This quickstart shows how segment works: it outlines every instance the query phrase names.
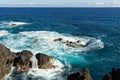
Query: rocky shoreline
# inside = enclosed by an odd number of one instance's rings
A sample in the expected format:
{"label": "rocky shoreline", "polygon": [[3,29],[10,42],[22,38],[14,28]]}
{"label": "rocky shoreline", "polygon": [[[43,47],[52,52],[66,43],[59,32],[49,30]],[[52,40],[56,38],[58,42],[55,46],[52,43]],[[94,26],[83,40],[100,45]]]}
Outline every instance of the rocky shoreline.
{"label": "rocky shoreline", "polygon": [[[31,51],[25,50],[22,51],[17,53],[11,52],[10,49],[9,49],[3,45],[1,43],[0,46],[0,60],[1,58],[0,63],[0,80],[4,80],[4,76],[10,73],[12,66],[16,67],[17,71],[27,71],[31,68],[47,69],[50,69],[58,67],[58,65],[52,64],[56,61],[57,61],[54,57],[50,56],[40,53],[36,54],[35,56],[33,54]],[[36,63],[37,67],[34,67],[34,66]],[[35,60],[36,59],[37,59],[37,62],[34,62]],[[33,58],[33,56],[35,57],[35,58]],[[34,65],[33,62],[35,63]]]}
{"label": "rocky shoreline", "polygon": [[[39,53],[35,55],[32,55],[34,54],[30,51],[26,50],[20,51],[22,52],[15,53],[11,51],[6,47],[4,45],[0,44],[0,60],[1,58],[0,63],[0,80],[4,80],[4,76],[10,73],[12,66],[16,67],[17,69],[17,71],[27,71],[31,68],[47,69],[48,69],[59,67],[55,64],[56,59],[54,57],[50,56],[40,53]],[[92,78],[88,69],[87,68],[83,68],[83,70],[79,72],[75,72],[70,74],[69,76],[68,74],[68,80],[92,80]],[[114,69],[113,67],[112,71],[106,74],[105,75],[104,77],[103,75],[103,80],[120,80],[120,69]]]}

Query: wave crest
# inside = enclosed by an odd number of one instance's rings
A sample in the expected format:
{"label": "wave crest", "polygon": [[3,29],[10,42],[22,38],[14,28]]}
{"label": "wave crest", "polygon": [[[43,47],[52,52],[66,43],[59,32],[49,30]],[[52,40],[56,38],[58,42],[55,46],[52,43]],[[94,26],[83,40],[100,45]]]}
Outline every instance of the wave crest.
{"label": "wave crest", "polygon": [[[71,36],[66,36],[66,35],[55,32],[45,31],[38,31],[22,32],[15,34],[10,33],[7,31],[2,30],[0,33],[2,33],[5,35],[1,35],[0,38],[0,42],[7,46],[9,48],[13,51],[16,52],[21,51],[26,49],[31,51],[35,54],[40,52],[48,55],[53,56],[58,60],[64,64],[65,68],[66,67],[64,72],[68,72],[71,67],[71,64],[86,64],[88,63],[84,56],[85,56],[85,54],[79,55],[81,54],[80,53],[90,51],[98,50],[104,48],[104,43],[99,39],[97,39],[89,37],[83,36],[79,37]],[[20,76],[24,76],[22,80],[25,80],[29,78],[30,77],[32,77],[33,80],[39,78],[37,79],[47,80],[51,80],[55,79],[60,80],[64,80],[64,78],[62,77],[62,73],[64,69],[62,69],[62,67],[63,65],[59,64],[56,65],[58,65],[62,66],[59,68],[59,67],[56,69],[42,70],[44,69],[31,69],[28,73],[24,73],[24,74]],[[84,40],[86,42],[90,41],[88,45],[84,47],[74,48],[64,45],[60,43],[54,42],[54,39],[58,38],[61,37],[68,40],[72,41],[79,40]],[[56,64],[56,62],[58,63],[58,61],[55,61],[53,64]],[[79,53],[79,54],[75,54],[78,53]],[[61,76],[59,76],[60,74]],[[47,76],[49,77],[46,77]]]}
{"label": "wave crest", "polygon": [[[31,50],[36,53],[39,52],[43,51],[41,52],[45,53],[51,50],[56,53],[61,53],[62,50],[65,50],[65,53],[71,51],[71,52],[82,51],[86,52],[87,51],[98,50],[104,48],[104,43],[99,39],[97,39],[89,37],[84,36],[80,37],[69,36],[65,36],[62,34],[57,33],[57,32],[41,31],[37,31],[25,32],[21,32],[17,34],[12,34],[4,30],[0,31],[0,33],[2,33],[4,34],[0,36],[1,37],[3,37],[1,41],[3,43],[10,48],[14,49],[12,50],[17,50],[19,51],[25,49]],[[72,48],[62,44],[54,42],[54,39],[59,38],[57,37],[61,37],[68,40],[72,41],[81,40],[85,42],[88,42],[89,40],[89,44],[87,46],[83,47],[82,46],[78,48]]]}
{"label": "wave crest", "polygon": [[18,26],[22,25],[26,25],[30,23],[23,22],[11,21],[0,21],[0,28],[9,28]]}

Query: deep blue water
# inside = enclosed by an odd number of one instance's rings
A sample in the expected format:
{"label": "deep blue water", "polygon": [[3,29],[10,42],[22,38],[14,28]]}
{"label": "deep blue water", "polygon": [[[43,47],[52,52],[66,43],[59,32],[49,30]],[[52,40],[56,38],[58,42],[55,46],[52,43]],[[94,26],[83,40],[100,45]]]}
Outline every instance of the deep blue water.
{"label": "deep blue water", "polygon": [[[72,66],[72,68],[68,71],[65,72],[63,76],[67,76],[70,72],[76,71],[80,71],[84,66],[88,68],[90,71],[93,78],[93,80],[101,80],[104,74],[105,74],[111,70],[113,68],[111,67],[118,68],[120,67],[120,8],[0,8],[0,19],[1,23],[0,24],[5,21],[5,22],[14,21],[18,22],[22,22],[31,23],[26,25],[21,25],[18,27],[11,28],[9,27],[5,27],[0,25],[0,30],[4,30],[9,32],[11,34],[17,34],[21,32],[39,31],[43,31],[56,32],[60,34],[65,34],[73,36],[78,36],[76,37],[82,36],[86,36],[94,38],[99,39],[104,43],[104,47],[103,49],[87,52],[76,52],[76,54],[68,54],[71,56],[63,56]],[[9,47],[10,45],[5,42],[3,36],[0,42]],[[59,59],[59,54],[55,53],[57,54],[49,54]],[[65,61],[61,59],[60,59],[64,64],[65,62]],[[60,51],[62,51],[64,52],[65,50],[60,49]],[[28,41],[29,43],[29,40],[25,41],[27,42]],[[84,60],[80,60],[83,59],[84,57]],[[13,38],[16,39],[16,37]],[[22,47],[22,42],[21,45]]]}

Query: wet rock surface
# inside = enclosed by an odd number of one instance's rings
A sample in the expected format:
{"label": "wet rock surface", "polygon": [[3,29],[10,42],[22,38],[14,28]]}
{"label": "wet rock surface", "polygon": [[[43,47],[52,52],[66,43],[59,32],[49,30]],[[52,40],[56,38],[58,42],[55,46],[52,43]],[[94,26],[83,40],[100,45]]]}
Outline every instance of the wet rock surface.
{"label": "wet rock surface", "polygon": [[103,80],[120,80],[120,69],[115,69],[113,68],[111,72],[107,73],[103,78]]}
{"label": "wet rock surface", "polygon": [[76,72],[69,75],[67,80],[92,80],[92,78],[90,74],[88,69],[86,68],[82,68],[84,69],[80,72]]}
{"label": "wet rock surface", "polygon": [[13,65],[14,57],[15,57],[14,53],[9,50],[11,49],[9,49],[3,45],[1,43],[0,45],[0,80],[3,80],[3,78],[5,75],[10,73],[12,65]]}
{"label": "wet rock surface", "polygon": [[[33,56],[32,52],[31,52],[27,50],[24,50],[21,52],[16,53],[16,56],[14,60],[14,66],[17,67],[18,70],[23,71],[28,71],[31,67],[32,69],[32,64],[33,64],[31,60],[32,56]],[[54,67],[51,61],[55,58],[52,57],[41,53],[39,53],[35,55],[35,57],[37,60],[37,62],[38,68],[43,69],[49,69]]]}
{"label": "wet rock surface", "polygon": [[[36,68],[45,69],[50,69],[55,67],[57,67],[53,65],[52,61],[56,60],[53,58],[55,57],[50,56],[40,53],[37,54],[33,57],[33,53],[31,51],[25,50],[22,51],[17,53],[11,52],[10,49],[9,49],[3,45],[1,43],[0,46],[0,80],[4,80],[4,76],[10,73],[12,66],[16,67],[17,73],[22,73],[20,72],[24,71],[22,72],[27,71],[31,68],[32,68],[33,63],[32,62],[31,60],[32,56],[34,61],[34,59],[35,57],[37,61],[37,65],[38,67]],[[68,76],[67,80],[92,80],[92,78],[88,69],[87,68],[83,68],[82,71],[73,73]],[[107,74],[103,77],[103,80],[120,80],[120,69],[114,69],[113,67],[112,71]]]}
{"label": "wet rock surface", "polygon": [[56,38],[58,39],[54,39],[53,41],[62,43],[66,45],[67,46],[74,47],[72,48],[85,47],[86,46],[88,42],[84,43],[86,42],[79,40],[75,41],[65,40],[62,38]]}
{"label": "wet rock surface", "polygon": [[40,53],[39,53],[35,55],[37,56],[36,57],[38,61],[38,68],[45,69],[49,69],[53,67],[52,63],[51,62],[53,58],[53,57]]}
{"label": "wet rock surface", "polygon": [[12,65],[18,68],[18,70],[22,71],[26,71],[30,69],[31,65],[30,63],[30,59],[33,55],[31,51],[25,50],[24,50],[21,52],[16,53],[16,56],[14,60],[14,65]]}

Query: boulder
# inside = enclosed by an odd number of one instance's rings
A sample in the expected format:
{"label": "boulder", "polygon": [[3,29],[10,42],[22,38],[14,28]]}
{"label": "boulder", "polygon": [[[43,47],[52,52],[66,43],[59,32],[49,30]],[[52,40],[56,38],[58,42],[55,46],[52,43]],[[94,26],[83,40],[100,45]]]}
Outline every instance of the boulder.
{"label": "boulder", "polygon": [[27,71],[31,68],[31,64],[30,59],[33,55],[31,51],[25,50],[24,50],[21,52],[16,53],[16,56],[14,60],[14,65],[12,66],[15,66],[18,70],[23,71]]}
{"label": "boulder", "polygon": [[56,61],[53,57],[40,53],[39,53],[34,56],[31,51],[25,50],[22,51],[17,53],[11,52],[10,49],[6,48],[4,45],[0,44],[0,80],[4,80],[4,77],[5,75],[10,73],[12,65],[13,66],[17,68],[15,69],[18,73],[21,72],[19,73],[26,71],[27,71],[31,68],[36,68],[45,69],[49,69],[57,67],[59,67],[57,60]]}
{"label": "boulder", "polygon": [[115,69],[113,68],[111,72],[107,73],[103,78],[103,80],[120,80],[120,69]]}
{"label": "boulder", "polygon": [[89,70],[86,68],[82,68],[84,69],[80,72],[73,73],[68,76],[68,80],[92,80],[91,76],[90,75]]}
{"label": "boulder", "polygon": [[53,60],[53,57],[40,53],[39,53],[35,55],[37,56],[36,57],[38,61],[38,68],[45,69],[49,69],[53,67],[54,67],[51,61]]}
{"label": "boulder", "polygon": [[0,80],[3,80],[3,78],[5,75],[10,73],[12,65],[13,65],[14,57],[15,57],[14,53],[9,50],[11,49],[6,48],[4,45],[0,44]]}

